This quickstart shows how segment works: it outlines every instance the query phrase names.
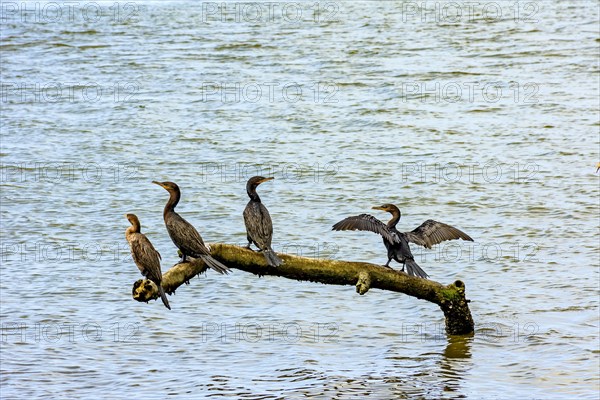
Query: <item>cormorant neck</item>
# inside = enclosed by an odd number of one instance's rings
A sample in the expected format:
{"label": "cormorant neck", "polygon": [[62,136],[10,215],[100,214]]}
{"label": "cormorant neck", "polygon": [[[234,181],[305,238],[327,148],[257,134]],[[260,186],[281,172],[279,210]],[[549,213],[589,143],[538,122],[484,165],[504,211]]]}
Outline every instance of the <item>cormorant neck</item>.
{"label": "cormorant neck", "polygon": [[174,212],[175,208],[177,205],[180,199],[181,195],[180,196],[180,191],[171,191],[173,192],[169,192],[170,196],[168,201],[165,206],[163,214],[165,217],[168,212]]}
{"label": "cormorant neck", "polygon": [[139,223],[134,223],[126,229],[126,235],[127,235],[135,233],[140,233],[140,228],[141,228]]}
{"label": "cormorant neck", "polygon": [[261,202],[261,200],[259,196],[256,191],[256,187],[249,187],[251,188],[247,188],[247,193],[250,198],[252,201]]}
{"label": "cormorant neck", "polygon": [[392,219],[389,220],[387,224],[388,227],[391,228],[395,228],[401,217],[401,213],[399,209],[396,209],[389,212],[392,214]]}

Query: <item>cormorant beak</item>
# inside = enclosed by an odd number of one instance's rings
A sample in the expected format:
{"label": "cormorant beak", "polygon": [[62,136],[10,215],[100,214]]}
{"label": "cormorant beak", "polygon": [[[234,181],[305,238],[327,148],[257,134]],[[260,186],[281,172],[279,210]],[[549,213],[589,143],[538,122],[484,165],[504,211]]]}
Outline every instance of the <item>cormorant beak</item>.
{"label": "cormorant beak", "polygon": [[596,174],[599,170],[600,172],[600,162],[597,163],[597,167]]}
{"label": "cormorant beak", "polygon": [[267,181],[274,180],[274,177],[269,177],[265,178],[260,181],[259,180],[259,184]]}
{"label": "cormorant beak", "polygon": [[152,181],[152,183],[156,184],[164,188],[164,185],[160,182],[156,181]]}
{"label": "cormorant beak", "polygon": [[386,209],[382,206],[375,206],[371,208],[374,210],[379,210],[386,211]]}

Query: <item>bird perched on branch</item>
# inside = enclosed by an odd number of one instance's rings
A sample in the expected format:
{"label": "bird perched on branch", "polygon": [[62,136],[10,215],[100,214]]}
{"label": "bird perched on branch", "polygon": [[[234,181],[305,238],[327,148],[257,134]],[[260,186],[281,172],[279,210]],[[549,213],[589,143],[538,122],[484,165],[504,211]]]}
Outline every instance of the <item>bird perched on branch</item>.
{"label": "bird perched on branch", "polygon": [[273,177],[266,178],[261,176],[254,176],[247,181],[246,189],[250,200],[244,210],[243,215],[246,228],[248,243],[247,247],[249,250],[252,242],[262,251],[266,261],[271,267],[278,267],[283,263],[274,252],[271,247],[273,229],[271,217],[266,207],[262,204],[261,200],[256,191],[257,187],[262,183],[274,179]]}
{"label": "bird perched on branch", "polygon": [[143,276],[155,283],[158,289],[162,301],[166,308],[171,309],[167,298],[162,286],[162,276],[160,264],[161,257],[159,252],[155,249],[147,237],[141,233],[141,226],[138,217],[134,214],[127,214],[125,215],[131,224],[126,230],[125,235],[130,247],[132,256],[135,263]]}
{"label": "bird perched on branch", "polygon": [[174,211],[181,197],[181,193],[178,185],[172,182],[161,182],[153,181],[153,183],[159,185],[169,192],[170,196],[164,208],[163,216],[167,230],[171,239],[176,246],[182,253],[182,263],[186,261],[186,256],[202,259],[207,266],[222,274],[227,274],[230,269],[212,257],[202,238],[196,229],[187,221]]}
{"label": "bird perched on branch", "polygon": [[339,231],[344,230],[353,230],[370,231],[380,234],[383,238],[383,242],[388,252],[388,260],[385,266],[391,269],[389,265],[392,259],[402,264],[402,272],[406,266],[406,274],[425,278],[429,276],[416,263],[409,247],[410,242],[429,248],[446,240],[461,239],[469,241],[474,241],[471,237],[458,229],[446,224],[432,220],[428,220],[412,231],[408,232],[400,232],[395,228],[401,217],[401,211],[394,204],[385,204],[381,206],[372,207],[372,209],[385,211],[392,214],[392,219],[385,224],[376,218],[368,214],[363,214],[346,218],[333,225],[333,230]]}

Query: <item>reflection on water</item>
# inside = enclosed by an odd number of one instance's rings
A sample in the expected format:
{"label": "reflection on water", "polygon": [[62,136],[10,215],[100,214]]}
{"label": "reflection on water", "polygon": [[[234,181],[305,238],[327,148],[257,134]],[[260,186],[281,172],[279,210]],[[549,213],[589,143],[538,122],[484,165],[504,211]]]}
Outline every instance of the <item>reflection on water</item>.
{"label": "reflection on water", "polygon": [[462,337],[450,336],[448,339],[448,343],[439,362],[441,380],[445,383],[444,392],[455,392],[458,394],[465,393],[462,389],[461,381],[471,373],[472,363],[470,362],[473,337],[467,336]]}
{"label": "reflection on water", "polygon": [[468,336],[448,336],[448,344],[444,352],[444,359],[450,362],[454,359],[463,359],[470,358],[471,356],[470,350],[472,342],[472,337]]}
{"label": "reflection on water", "polygon": [[[224,6],[159,2],[102,4],[99,13],[74,4],[74,13],[52,14],[55,6],[32,5],[23,15],[20,3],[1,3],[1,210],[0,320],[2,324],[0,397],[114,397],[140,397],[163,398],[170,394],[231,398],[529,398],[598,399],[598,176],[594,172],[598,160],[597,77],[597,2],[504,2],[449,20],[450,6],[422,14],[421,4],[382,1],[306,3],[297,21],[277,13],[271,20],[217,17]],[[411,230],[430,217],[458,227],[476,239],[473,243],[455,241],[430,249],[413,249],[418,262],[438,282],[464,281],[477,330],[472,338],[445,337],[441,312],[435,305],[381,290],[357,297],[352,287],[337,287],[266,277],[260,279],[238,271],[225,278],[208,272],[171,295],[172,313],[159,303],[139,304],[131,299],[131,285],[139,276],[124,239],[124,213],[135,212],[144,223],[144,230],[162,256],[163,271],[178,260],[162,220],[163,194],[150,181],[174,180],[183,190],[178,210],[198,228],[207,242],[246,243],[242,212],[247,200],[245,181],[254,174],[275,176],[272,186],[260,192],[273,217],[275,250],[313,257],[385,262],[381,239],[369,233],[331,233],[331,225],[345,216],[368,212],[373,205],[395,202],[404,214],[398,228]],[[238,6],[239,13],[257,10]]]}

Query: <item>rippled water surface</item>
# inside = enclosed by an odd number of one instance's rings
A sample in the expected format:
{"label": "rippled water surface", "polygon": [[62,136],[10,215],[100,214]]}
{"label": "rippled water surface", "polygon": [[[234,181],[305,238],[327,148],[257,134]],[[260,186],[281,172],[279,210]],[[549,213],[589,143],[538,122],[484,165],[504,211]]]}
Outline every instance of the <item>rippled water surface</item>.
{"label": "rippled water surface", "polygon": [[[599,15],[596,1],[527,2],[468,3],[374,2],[274,3],[75,3],[1,3],[2,142],[1,384],[1,398],[164,398],[168,396],[243,398],[342,398],[597,399],[599,387],[599,177],[594,168],[599,159],[598,80]],[[412,248],[420,265],[439,283],[464,280],[477,331],[472,338],[448,338],[443,332],[443,315],[435,305],[396,293],[373,290],[361,297],[352,288],[253,276],[237,270],[227,278],[209,272],[177,290],[170,313],[159,302],[137,303],[131,299],[131,284],[140,277],[124,241],[125,212],[135,212],[152,242],[163,255],[163,272],[178,260],[164,227],[161,212],[168,195],[151,180],[175,180],[183,189],[179,212],[196,225],[208,242],[244,243],[245,235],[241,213],[246,202],[245,180],[256,173],[276,177],[259,191],[274,220],[275,250],[307,256],[384,263],[386,251],[374,233],[330,232],[330,226],[343,217],[370,211],[383,220],[388,217],[370,207],[392,201],[404,211],[399,227],[409,231],[429,217],[457,226],[475,238],[476,243],[448,242],[431,251]]]}

